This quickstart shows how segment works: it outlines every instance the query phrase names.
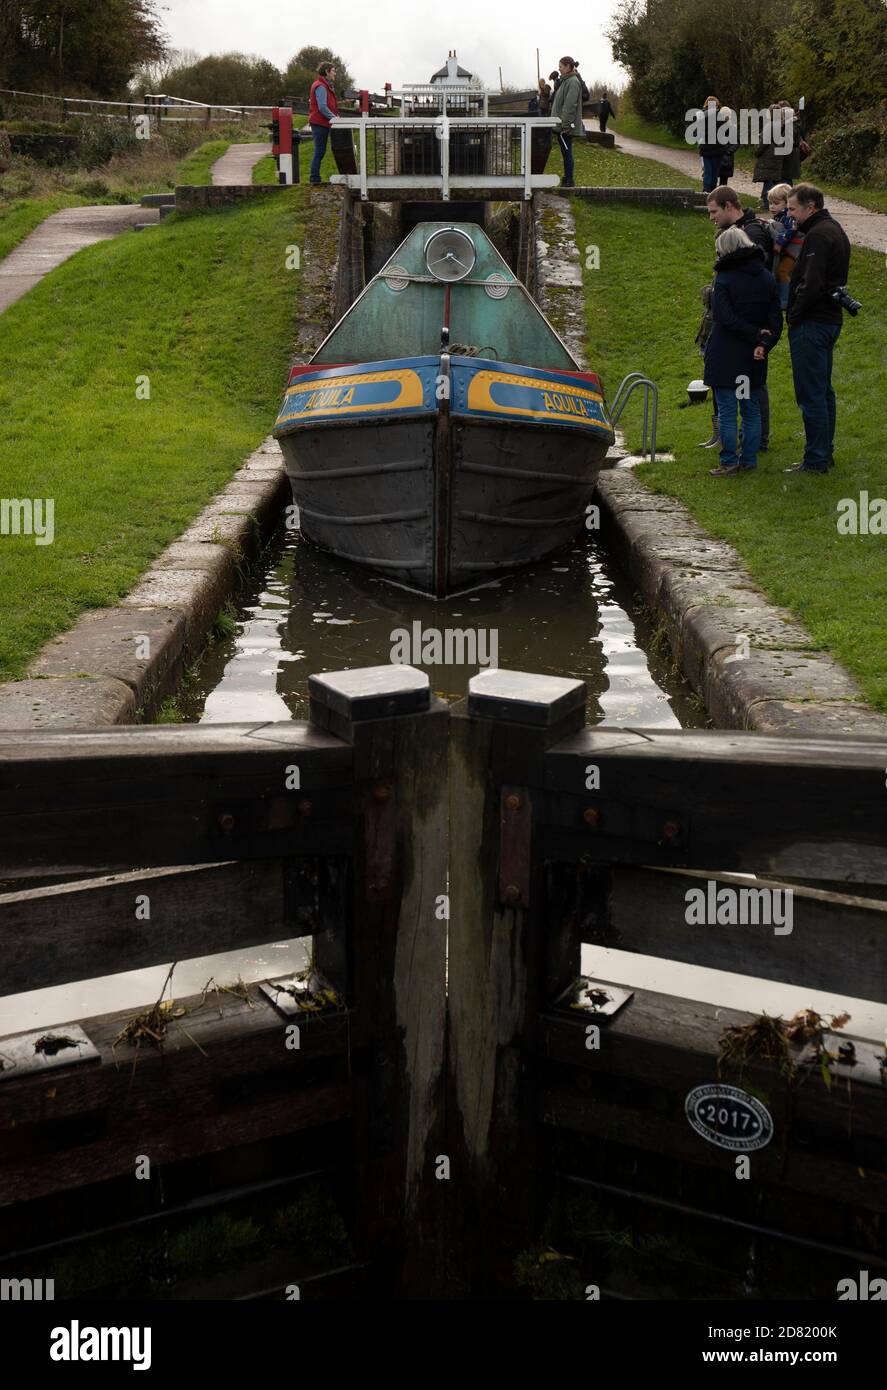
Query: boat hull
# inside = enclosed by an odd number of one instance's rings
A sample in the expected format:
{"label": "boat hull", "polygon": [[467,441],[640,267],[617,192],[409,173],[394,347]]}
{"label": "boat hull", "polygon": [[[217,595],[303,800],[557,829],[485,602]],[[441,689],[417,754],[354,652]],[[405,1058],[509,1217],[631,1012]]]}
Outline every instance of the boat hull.
{"label": "boat hull", "polygon": [[598,472],[613,437],[599,381],[592,374],[543,370],[493,360],[444,356],[295,371],[276,428],[299,511],[302,532],[316,545],[420,592],[440,597],[472,587],[538,559],[570,541],[584,527]]}

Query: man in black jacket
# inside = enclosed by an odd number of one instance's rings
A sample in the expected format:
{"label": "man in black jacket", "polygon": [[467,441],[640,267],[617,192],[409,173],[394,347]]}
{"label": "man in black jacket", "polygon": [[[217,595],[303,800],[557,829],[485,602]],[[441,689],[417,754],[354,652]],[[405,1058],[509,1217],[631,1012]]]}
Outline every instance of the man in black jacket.
{"label": "man in black jacket", "polygon": [[[772,243],[766,224],[759,219],[752,209],[744,210],[741,205],[739,196],[733,188],[728,185],[713,189],[707,199],[708,214],[719,234],[732,226],[742,229],[754,244],[761,247],[768,263],[772,253]],[[769,448],[770,424],[770,410],[768,389],[766,380],[760,390],[761,436],[759,448],[763,451]],[[713,421],[713,443],[718,443],[716,417]],[[711,443],[705,447],[712,447]]]}
{"label": "man in black jacket", "polygon": [[842,328],[843,310],[833,293],[847,283],[850,259],[850,242],[842,227],[825,208],[823,193],[812,184],[800,183],[788,194],[788,211],[805,237],[791,278],[786,315],[796,400],[803,415],[806,440],[803,461],[786,471],[824,474],[832,464],[837,403],[831,381],[834,346]]}

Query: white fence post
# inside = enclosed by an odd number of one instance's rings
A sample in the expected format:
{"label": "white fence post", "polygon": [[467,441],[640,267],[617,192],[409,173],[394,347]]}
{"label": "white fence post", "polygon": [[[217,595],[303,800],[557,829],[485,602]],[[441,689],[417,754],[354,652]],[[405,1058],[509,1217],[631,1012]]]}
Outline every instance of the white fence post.
{"label": "white fence post", "polygon": [[367,175],[367,122],[365,118],[360,122],[359,131],[360,188],[361,199],[366,201],[368,196]]}

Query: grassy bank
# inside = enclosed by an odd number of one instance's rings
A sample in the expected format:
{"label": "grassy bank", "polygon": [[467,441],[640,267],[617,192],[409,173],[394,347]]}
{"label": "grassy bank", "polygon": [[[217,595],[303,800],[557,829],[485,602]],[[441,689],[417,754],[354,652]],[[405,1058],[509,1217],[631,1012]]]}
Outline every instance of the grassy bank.
{"label": "grassy bank", "polygon": [[[834,383],[838,399],[837,468],[826,477],[789,477],[782,470],[802,457],[804,431],[793,395],[787,340],[780,342],[771,359],[769,377],[772,417],[772,449],[759,457],[758,473],[733,479],[711,479],[706,471],[718,461],[697,446],[710,429],[709,407],[676,409],[686,398],[686,382],[701,374],[701,360],[693,341],[701,314],[698,289],[708,278],[713,259],[711,227],[699,213],[574,205],[580,244],[595,243],[601,248],[600,269],[584,271],[590,363],[603,374],[610,398],[624,374],[642,368],[660,387],[659,440],[673,449],[675,461],[642,466],[640,476],[654,489],[681,498],[710,532],[735,544],[752,574],[773,600],[796,611],[817,641],[857,676],[869,700],[887,712],[887,630],[882,616],[887,608],[887,537],[839,535],[837,502],[867,489],[871,497],[887,497],[887,459],[880,402],[887,359],[880,330],[887,304],[881,256],[854,247],[851,279],[865,307],[856,320],[847,318],[835,355]],[[634,403],[624,419],[631,444],[639,446],[640,403]]]}
{"label": "grassy bank", "polygon": [[214,139],[201,145],[178,164],[175,174],[175,184],[205,185],[212,183],[211,170],[213,164],[225,154],[230,147],[231,141],[227,139]]}
{"label": "grassy bank", "polygon": [[285,266],[284,250],[301,230],[303,194],[297,190],[222,211],[175,217],[140,237],[124,237],[88,248],[64,264],[4,314],[0,346],[0,439],[5,497],[55,499],[55,541],[38,547],[31,536],[0,536],[0,678],[16,677],[47,638],[71,625],[83,609],[111,604],[131,588],[145,567],[191,520],[268,432],[277,411],[290,350],[298,280]]}
{"label": "grassy bank", "polygon": [[[693,178],[658,162],[627,155],[616,149],[576,141],[574,145],[576,183],[612,187],[662,187],[691,188],[695,186]],[[562,173],[562,158],[555,138],[547,171]]]}

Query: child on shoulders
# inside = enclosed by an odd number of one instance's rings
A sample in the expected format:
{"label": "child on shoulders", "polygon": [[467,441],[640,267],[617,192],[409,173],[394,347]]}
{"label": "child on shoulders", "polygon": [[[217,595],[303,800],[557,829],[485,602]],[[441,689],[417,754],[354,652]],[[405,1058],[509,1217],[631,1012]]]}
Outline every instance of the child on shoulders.
{"label": "child on shoulders", "polygon": [[787,209],[787,200],[792,185],[781,183],[776,185],[769,191],[768,201],[771,217],[768,228],[773,244],[773,251],[771,268],[776,279],[780,298],[780,306],[784,311],[788,304],[789,282],[804,239]]}

